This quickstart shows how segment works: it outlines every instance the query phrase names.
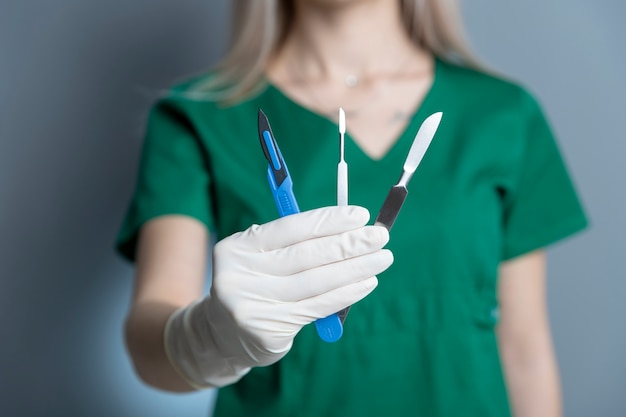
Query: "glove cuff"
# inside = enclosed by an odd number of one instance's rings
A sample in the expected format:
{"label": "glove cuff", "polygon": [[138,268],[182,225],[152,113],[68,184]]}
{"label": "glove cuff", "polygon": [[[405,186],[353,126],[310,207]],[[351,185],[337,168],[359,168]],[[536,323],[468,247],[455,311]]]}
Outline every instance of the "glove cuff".
{"label": "glove cuff", "polygon": [[202,304],[211,302],[210,296],[194,303],[187,307],[183,307],[172,314],[166,324],[164,334],[165,351],[171,364],[180,375],[184,379],[193,387],[197,389],[203,389],[215,387],[222,387],[236,382],[249,372],[251,368],[231,363],[227,357],[221,353],[216,343],[209,322],[203,310],[208,307]]}

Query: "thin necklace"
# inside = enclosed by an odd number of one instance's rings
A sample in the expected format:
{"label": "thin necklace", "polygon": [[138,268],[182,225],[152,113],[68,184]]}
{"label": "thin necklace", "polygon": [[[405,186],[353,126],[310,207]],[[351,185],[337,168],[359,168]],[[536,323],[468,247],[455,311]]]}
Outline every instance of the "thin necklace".
{"label": "thin necklace", "polygon": [[359,77],[355,74],[349,74],[344,78],[344,82],[347,88],[352,88],[356,87],[359,83]]}
{"label": "thin necklace", "polygon": [[[290,71],[293,78],[298,85],[305,87],[301,89],[307,94],[305,94],[320,112],[324,116],[333,120],[335,119],[339,106],[326,110],[327,106],[313,91],[313,89],[307,87],[307,81],[305,78],[295,75],[301,73],[296,69]],[[355,89],[361,84],[361,79],[354,72],[344,77],[344,85],[349,89]],[[404,122],[410,118],[411,114],[401,110],[395,110],[388,123]],[[399,70],[388,77],[390,79],[394,79],[406,71],[407,64],[411,61],[412,55],[408,54],[406,59],[398,66]],[[344,109],[347,118],[356,118],[361,115],[365,105],[359,106],[361,107]],[[369,97],[369,101],[375,100],[378,97]]]}

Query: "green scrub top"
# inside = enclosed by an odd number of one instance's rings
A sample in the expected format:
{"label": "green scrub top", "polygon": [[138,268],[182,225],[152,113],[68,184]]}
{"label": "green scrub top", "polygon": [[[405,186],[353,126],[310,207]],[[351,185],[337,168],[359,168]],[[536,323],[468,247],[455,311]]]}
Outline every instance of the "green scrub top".
{"label": "green scrub top", "polygon": [[[384,157],[372,160],[347,134],[345,154],[349,167],[349,202],[369,209],[373,221],[391,186],[396,182],[417,129],[428,115],[442,110],[443,119],[431,145],[410,184],[408,198],[392,230],[388,248],[394,252],[395,263],[379,277],[379,286],[373,293],[351,308],[341,340],[330,344],[320,340],[311,324],[298,333],[290,353],[273,366],[254,369],[239,382],[219,390],[214,416],[393,416],[500,417],[510,415],[495,333],[498,317],[496,286],[499,263],[542,247],[586,227],[586,220],[548,124],[535,100],[518,85],[489,75],[437,60],[433,85],[403,133]],[[116,245],[122,255],[133,260],[138,229],[147,221],[160,215],[177,214],[197,218],[221,239],[255,224],[277,219],[277,211],[266,178],[267,163],[261,149],[257,132],[257,111],[260,107],[267,115],[294,182],[294,192],[302,211],[336,204],[336,173],[338,158],[338,125],[296,103],[271,83],[260,94],[230,107],[184,97],[185,85],[153,107],[149,120],[136,189]]]}

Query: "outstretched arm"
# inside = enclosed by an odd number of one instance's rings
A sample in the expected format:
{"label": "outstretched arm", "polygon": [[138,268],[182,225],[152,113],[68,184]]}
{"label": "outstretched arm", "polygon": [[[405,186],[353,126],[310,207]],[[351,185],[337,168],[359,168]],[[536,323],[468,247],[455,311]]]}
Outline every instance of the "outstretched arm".
{"label": "outstretched arm", "polygon": [[157,218],[148,222],[142,227],[137,252],[135,285],[132,305],[126,321],[125,331],[127,348],[132,359],[136,372],[145,383],[164,390],[181,392],[194,390],[171,365],[165,353],[163,335],[166,322],[172,313],[181,307],[189,305],[202,295],[208,251],[208,231],[202,223],[189,217],[169,215]]}

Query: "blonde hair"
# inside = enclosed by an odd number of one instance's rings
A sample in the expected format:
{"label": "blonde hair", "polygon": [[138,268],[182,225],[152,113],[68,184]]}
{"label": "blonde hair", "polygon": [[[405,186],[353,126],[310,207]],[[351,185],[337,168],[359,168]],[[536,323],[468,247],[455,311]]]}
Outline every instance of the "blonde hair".
{"label": "blonde hair", "polygon": [[[295,17],[294,0],[235,0],[232,12],[233,19],[231,27],[231,48],[223,60],[216,65],[211,76],[198,80],[187,93],[198,97],[231,103],[239,101],[261,90],[265,84],[265,67],[268,61],[280,47],[287,36]],[[480,66],[470,50],[463,28],[457,0],[400,0],[404,27],[412,40],[416,45],[429,51],[441,59],[475,67]]]}

